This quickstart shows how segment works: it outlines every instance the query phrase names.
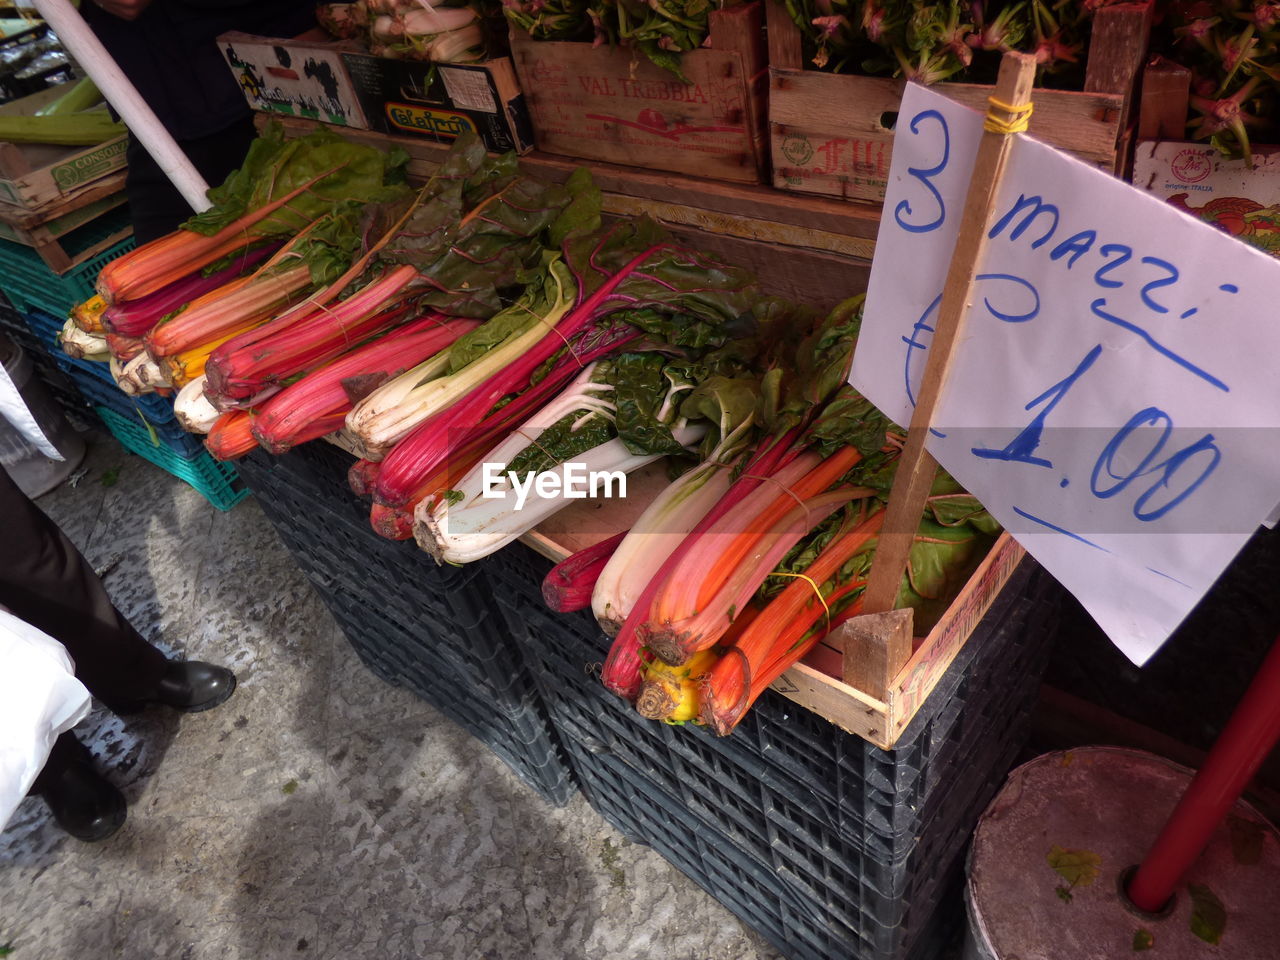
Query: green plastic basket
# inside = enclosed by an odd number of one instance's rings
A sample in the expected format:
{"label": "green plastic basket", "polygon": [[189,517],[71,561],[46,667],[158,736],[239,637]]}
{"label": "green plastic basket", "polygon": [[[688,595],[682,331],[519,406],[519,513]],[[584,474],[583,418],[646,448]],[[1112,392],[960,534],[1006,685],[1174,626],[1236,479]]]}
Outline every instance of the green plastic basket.
{"label": "green plastic basket", "polygon": [[125,448],[186,482],[199,492],[215,507],[221,510],[228,510],[251,493],[242,482],[234,465],[216,461],[204,450],[191,459],[184,458],[163,444],[157,444],[144,426],[133,419],[124,417],[106,407],[98,406],[94,410]]}
{"label": "green plastic basket", "polygon": [[[94,295],[97,275],[105,264],[134,248],[135,239],[128,237],[61,275],[54,273],[44,262],[33,248],[9,241],[0,241],[0,289],[16,308],[27,313],[34,307],[58,317],[66,317],[73,306]],[[100,217],[62,237],[60,241],[72,258],[128,226],[131,220],[126,206]]]}

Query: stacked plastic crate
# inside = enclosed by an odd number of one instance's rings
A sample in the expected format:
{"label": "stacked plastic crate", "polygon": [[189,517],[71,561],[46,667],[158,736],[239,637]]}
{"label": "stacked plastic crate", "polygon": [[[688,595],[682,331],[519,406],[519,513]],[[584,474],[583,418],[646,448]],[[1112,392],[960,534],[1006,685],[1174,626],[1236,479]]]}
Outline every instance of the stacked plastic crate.
{"label": "stacked plastic crate", "polygon": [[352,495],[345,480],[352,458],[329,444],[314,441],[277,458],[258,451],[242,461],[242,473],[266,514],[366,665],[384,681],[410,689],[486,744],[530,786],[552,803],[565,804],[575,791],[566,762],[520,648],[508,636],[506,620],[493,604],[493,588],[482,565],[439,567],[412,543],[388,541],[376,535],[369,524],[368,503]]}
{"label": "stacked plastic crate", "polygon": [[[72,415],[88,406],[124,447],[190,484],[217,508],[227,510],[249,494],[233,465],[216,462],[204,449],[201,439],[183,432],[175,419],[171,400],[153,395],[130,397],[121,392],[112,379],[106,364],[69,358],[58,346],[59,333],[71,308],[94,294],[94,281],[103,265],[134,247],[131,239],[119,243],[61,275],[52,273],[32,248],[0,240],[0,290],[15,309],[0,315],[0,321],[38,361],[38,367]],[[89,247],[128,223],[128,210],[95,220],[75,242]],[[61,377],[47,377],[50,361]]]}
{"label": "stacked plastic crate", "polygon": [[518,543],[497,554],[488,568],[501,587],[494,593],[541,680],[544,700],[570,757],[578,782],[596,810],[636,842],[652,846],[790,957],[805,960],[915,960],[939,955],[960,924],[960,892],[965,845],[979,814],[994,794],[1024,741],[1061,594],[1057,585],[1032,563],[1025,560],[893,751],[883,751],[769,690],[732,735],[721,739],[694,725],[670,726],[645,720],[600,685],[595,668],[606,656],[607,642],[589,614],[562,616],[547,612],[538,589],[550,563]]}

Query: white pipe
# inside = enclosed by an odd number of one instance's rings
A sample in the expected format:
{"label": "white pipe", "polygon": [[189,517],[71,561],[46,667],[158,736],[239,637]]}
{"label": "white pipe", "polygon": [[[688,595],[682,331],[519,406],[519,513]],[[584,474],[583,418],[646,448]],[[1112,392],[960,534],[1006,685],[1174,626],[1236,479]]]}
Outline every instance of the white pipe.
{"label": "white pipe", "polygon": [[206,195],[209,186],[115,62],[97,37],[67,0],[34,0],[35,8],[56,34],[64,47],[88,74],[112,106],[194,211],[200,212],[211,206]]}

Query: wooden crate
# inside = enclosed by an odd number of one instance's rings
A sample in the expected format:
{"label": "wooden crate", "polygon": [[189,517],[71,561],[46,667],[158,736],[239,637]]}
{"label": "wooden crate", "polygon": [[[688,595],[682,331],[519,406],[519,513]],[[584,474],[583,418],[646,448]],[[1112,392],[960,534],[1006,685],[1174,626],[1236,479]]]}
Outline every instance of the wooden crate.
{"label": "wooden crate", "polygon": [[[861,737],[883,749],[891,750],[975,629],[1026,553],[1008,533],[1002,533],[945,613],[926,636],[913,639],[906,663],[886,661],[890,669],[881,691],[868,692],[841,679],[841,631],[835,631],[803,661],[784,673],[771,688],[843,729]],[[529,546],[557,562],[579,550],[629,528],[669,481],[662,460],[629,475],[626,499],[578,501],[560,511],[521,539]]]}
{"label": "wooden crate", "polygon": [[126,172],[121,170],[93,183],[72,196],[48,203],[36,209],[0,204],[0,239],[18,243],[34,248],[46,265],[56,274],[62,274],[96,256],[132,234],[131,226],[121,227],[85,249],[67,250],[62,241],[71,232],[116,209],[126,202],[124,187]]}
{"label": "wooden crate", "polygon": [[[90,188],[98,180],[124,168],[128,136],[121,136],[95,146],[87,147],[66,147],[42,144],[17,144],[0,142],[0,203],[32,210],[72,197]],[[54,87],[0,107],[0,115],[33,115],[38,108],[67,92],[61,87]]]}
{"label": "wooden crate", "polygon": [[[801,33],[777,0],[769,0],[769,131],[775,188],[873,202],[883,201],[890,166],[893,131],[905,81],[873,77],[840,75],[804,70]],[[1146,48],[1151,14],[1150,2],[1107,6],[1097,11],[1083,93],[1036,89],[1031,134],[1106,170],[1117,171],[1123,158],[1122,136],[1127,132],[1133,89]],[[983,111],[994,86],[943,82],[934,89],[955,100]]]}
{"label": "wooden crate", "polygon": [[512,53],[533,124],[536,148],[551,153],[737,182],[763,182],[767,155],[764,126],[766,70],[762,0],[712,13],[708,46],[682,54],[681,68],[692,83],[688,86],[633,51],[581,42],[535,41],[521,30],[511,30]]}

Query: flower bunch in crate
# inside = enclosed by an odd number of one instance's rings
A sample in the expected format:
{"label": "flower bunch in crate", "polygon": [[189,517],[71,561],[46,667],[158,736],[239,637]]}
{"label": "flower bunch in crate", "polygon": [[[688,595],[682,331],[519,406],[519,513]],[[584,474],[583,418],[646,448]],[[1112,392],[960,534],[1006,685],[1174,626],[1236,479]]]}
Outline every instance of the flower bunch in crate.
{"label": "flower bunch in crate", "polygon": [[1187,129],[1193,139],[1207,140],[1227,157],[1242,157],[1251,162],[1251,142],[1260,135],[1268,142],[1275,142],[1277,112],[1280,108],[1280,5],[1266,0],[1178,0],[1166,6],[1152,45],[1169,59],[1191,69],[1191,91]]}
{"label": "flower bunch in crate", "polygon": [[1037,84],[1079,88],[1094,12],[1113,0],[939,0],[935,4],[909,0],[783,0],[787,13],[804,34],[806,59],[816,67],[833,72],[902,77],[925,85],[951,80],[993,83],[1002,53],[1010,51],[1034,53],[1038,63]]}

